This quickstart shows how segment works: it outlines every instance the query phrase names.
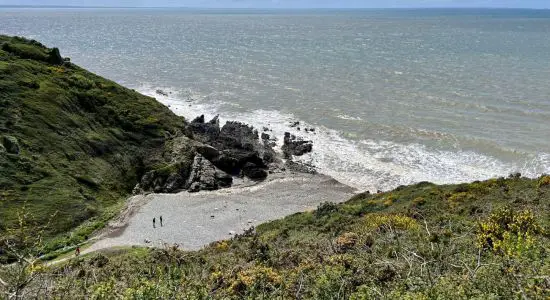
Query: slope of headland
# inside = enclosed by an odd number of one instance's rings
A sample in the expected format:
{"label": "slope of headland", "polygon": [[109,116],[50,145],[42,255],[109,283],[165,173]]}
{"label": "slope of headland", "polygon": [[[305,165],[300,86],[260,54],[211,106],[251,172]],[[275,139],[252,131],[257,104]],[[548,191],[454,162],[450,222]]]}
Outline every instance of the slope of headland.
{"label": "slope of headland", "polygon": [[[24,226],[42,234],[51,241],[45,252],[82,242],[114,216],[130,194],[146,192],[169,193],[188,190],[192,192],[230,187],[235,179],[245,178],[260,181],[267,177],[269,171],[285,168],[272,146],[271,137],[265,133],[260,136],[257,130],[239,122],[220,124],[217,118],[207,121],[201,116],[190,122],[172,113],[167,107],[155,100],[93,74],[73,64],[55,48],[50,49],[36,41],[18,37],[0,36],[0,177],[0,233],[9,240],[11,228]],[[285,144],[286,159],[312,149],[311,143],[288,137]]]}

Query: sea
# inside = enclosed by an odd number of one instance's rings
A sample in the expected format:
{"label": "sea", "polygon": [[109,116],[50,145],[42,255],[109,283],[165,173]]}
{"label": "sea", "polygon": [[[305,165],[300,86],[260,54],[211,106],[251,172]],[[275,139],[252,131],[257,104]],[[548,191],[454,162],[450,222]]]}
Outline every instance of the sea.
{"label": "sea", "polygon": [[[440,9],[332,10],[154,9],[41,8],[0,8],[0,34],[15,35],[36,39],[48,46],[60,48],[63,56],[86,69],[155,98],[189,120],[203,113],[208,118],[220,115],[221,120],[236,120],[250,124],[278,139],[279,146],[285,131],[314,142],[313,151],[297,160],[315,165],[318,171],[360,190],[386,190],[402,185],[423,181],[438,183],[457,183],[503,176],[518,172],[531,178],[550,172],[550,10]],[[155,93],[159,89],[166,91],[166,96]]]}

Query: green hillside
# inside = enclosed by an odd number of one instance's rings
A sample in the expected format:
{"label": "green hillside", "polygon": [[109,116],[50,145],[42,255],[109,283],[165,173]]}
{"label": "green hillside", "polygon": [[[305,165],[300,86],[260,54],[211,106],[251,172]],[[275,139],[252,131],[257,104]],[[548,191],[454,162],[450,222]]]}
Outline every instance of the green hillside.
{"label": "green hillside", "polygon": [[97,299],[375,299],[548,299],[550,295],[550,175],[535,180],[516,177],[496,179],[468,184],[438,186],[430,183],[422,183],[375,195],[361,194],[340,205],[325,203],[315,211],[295,214],[280,220],[261,225],[253,231],[229,241],[216,242],[200,252],[183,252],[173,248],[117,250],[74,260],[52,272],[63,276],[56,278],[52,295],[81,298],[85,295]]}
{"label": "green hillside", "polygon": [[186,124],[184,119],[176,116],[166,107],[154,100],[84,70],[62,58],[57,49],[49,49],[37,42],[15,37],[0,36],[0,233],[5,232],[24,212],[30,227],[48,224],[49,234],[67,232],[87,220],[93,220],[80,230],[80,235],[86,235],[96,228],[102,226],[102,220],[108,217],[108,208],[118,203],[128,195],[165,141],[169,137],[183,132]]}

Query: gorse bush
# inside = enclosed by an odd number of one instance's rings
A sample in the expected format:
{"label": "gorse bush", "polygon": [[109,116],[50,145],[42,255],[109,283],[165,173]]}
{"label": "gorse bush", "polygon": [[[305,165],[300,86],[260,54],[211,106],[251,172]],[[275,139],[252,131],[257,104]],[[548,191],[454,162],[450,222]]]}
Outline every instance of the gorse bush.
{"label": "gorse bush", "polygon": [[505,207],[493,213],[486,221],[480,222],[477,235],[478,241],[478,245],[484,249],[487,249],[503,255],[516,256],[520,256],[526,251],[530,249],[534,246],[537,236],[543,232],[542,228],[538,225],[534,214],[528,210],[516,212],[509,207]]}
{"label": "gorse bush", "polygon": [[[94,255],[73,260],[66,264],[53,266],[43,278],[52,284],[51,297],[70,298],[95,297],[99,299],[391,299],[545,299],[550,296],[550,241],[547,230],[550,221],[547,212],[550,207],[550,191],[539,188],[539,179],[511,178],[499,183],[495,180],[460,185],[438,186],[424,183],[401,188],[391,192],[395,200],[390,207],[384,204],[390,193],[361,194],[342,204],[323,204],[318,211],[294,214],[283,219],[260,225],[255,230],[226,241],[215,242],[201,251],[187,253],[171,246],[164,249],[132,249],[113,251],[100,260]],[[449,210],[449,194],[470,193],[467,201],[459,201]],[[413,204],[420,198],[424,200],[422,205]]]}

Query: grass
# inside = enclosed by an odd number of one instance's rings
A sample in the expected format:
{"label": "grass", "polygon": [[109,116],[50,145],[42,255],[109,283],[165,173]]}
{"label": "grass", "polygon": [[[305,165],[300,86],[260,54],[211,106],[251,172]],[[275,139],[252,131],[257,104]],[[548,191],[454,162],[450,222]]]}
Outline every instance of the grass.
{"label": "grass", "polygon": [[17,212],[24,202],[36,225],[49,223],[47,236],[52,237],[77,229],[69,239],[56,245],[79,242],[94,230],[102,226],[111,212],[110,207],[118,205],[128,196],[140,177],[158,158],[168,137],[185,132],[186,122],[154,99],[125,88],[111,81],[104,79],[61,59],[58,50],[48,48],[35,41],[17,37],[0,36],[0,141],[16,139],[20,149],[19,153],[9,153],[3,145],[0,149],[0,234],[5,233],[17,220]]}
{"label": "grass", "polygon": [[546,184],[546,178],[532,179],[516,177],[455,185],[439,185],[421,183],[378,194],[360,194],[342,204],[323,203],[316,211],[293,214],[283,219],[263,224],[253,230],[231,240],[215,242],[201,251],[185,252],[173,247],[162,249],[133,248],[108,254],[100,253],[71,261],[50,271],[57,275],[51,296],[78,298],[87,295],[94,299],[269,299],[474,299],[547,299],[550,295],[550,185]]}

